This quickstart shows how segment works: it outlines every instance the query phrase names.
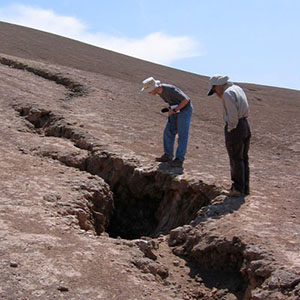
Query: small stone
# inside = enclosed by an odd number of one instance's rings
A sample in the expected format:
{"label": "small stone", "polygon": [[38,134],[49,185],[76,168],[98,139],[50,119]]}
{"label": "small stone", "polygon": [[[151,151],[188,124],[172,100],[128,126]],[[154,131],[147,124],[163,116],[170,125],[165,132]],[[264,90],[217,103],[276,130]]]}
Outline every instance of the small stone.
{"label": "small stone", "polygon": [[138,240],[134,243],[139,246],[140,250],[145,254],[145,256],[153,260],[157,260],[157,257],[153,252],[154,245],[151,242],[142,240]]}
{"label": "small stone", "polygon": [[201,276],[197,275],[195,277],[195,281],[201,283],[203,282],[203,278],[202,280]]}
{"label": "small stone", "polygon": [[282,270],[278,270],[274,272],[268,280],[268,284],[270,289],[283,288],[291,288],[295,286],[300,283],[300,276],[289,271]]}
{"label": "small stone", "polygon": [[17,268],[18,267],[18,263],[14,262],[10,262],[10,267]]}
{"label": "small stone", "polygon": [[179,266],[180,264],[181,263],[177,260],[173,261],[173,263],[174,266]]}
{"label": "small stone", "polygon": [[68,287],[63,286],[59,286],[57,289],[62,292],[68,292],[69,291]]}
{"label": "small stone", "polygon": [[263,251],[257,247],[256,247],[252,245],[248,247],[247,247],[245,251],[244,250],[244,254],[250,261],[255,260],[261,259],[263,255]]}

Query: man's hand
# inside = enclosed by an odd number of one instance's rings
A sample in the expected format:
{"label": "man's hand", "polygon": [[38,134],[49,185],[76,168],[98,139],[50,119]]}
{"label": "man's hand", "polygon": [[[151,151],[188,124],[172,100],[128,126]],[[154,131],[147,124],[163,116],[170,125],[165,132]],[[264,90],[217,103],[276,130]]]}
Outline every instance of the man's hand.
{"label": "man's hand", "polygon": [[176,114],[175,110],[171,109],[168,111],[168,114],[169,116],[173,114]]}

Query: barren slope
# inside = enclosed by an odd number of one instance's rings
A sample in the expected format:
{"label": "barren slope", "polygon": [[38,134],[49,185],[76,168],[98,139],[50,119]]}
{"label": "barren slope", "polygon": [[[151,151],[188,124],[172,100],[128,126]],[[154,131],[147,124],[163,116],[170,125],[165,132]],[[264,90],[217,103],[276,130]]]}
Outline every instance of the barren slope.
{"label": "barren slope", "polygon": [[[0,213],[1,217],[0,244],[1,264],[0,299],[253,299],[299,299],[300,265],[299,159],[300,155],[300,92],[256,85],[242,84],[247,94],[251,110],[250,122],[253,135],[250,152],[251,182],[251,195],[244,199],[230,199],[220,194],[221,189],[229,187],[229,165],[224,145],[220,102],[215,98],[206,98],[207,78],[138,60],[61,37],[0,22],[0,93],[1,125],[0,133],[1,180]],[[191,96],[194,110],[187,157],[183,175],[168,174],[169,170],[160,170],[154,159],[162,150],[162,132],[167,118],[159,112],[163,105],[161,99],[140,93],[141,81],[150,74],[164,82],[176,84]],[[149,236],[153,239],[139,240],[140,236]]]}

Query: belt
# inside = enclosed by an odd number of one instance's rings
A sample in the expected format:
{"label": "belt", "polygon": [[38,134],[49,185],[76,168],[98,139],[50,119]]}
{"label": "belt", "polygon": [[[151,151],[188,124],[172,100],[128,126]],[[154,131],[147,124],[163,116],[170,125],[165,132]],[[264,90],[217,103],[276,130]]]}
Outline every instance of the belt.
{"label": "belt", "polygon": [[181,111],[185,109],[191,105],[191,100],[189,100],[189,101],[181,110]]}
{"label": "belt", "polygon": [[[179,111],[182,111],[191,105],[190,102],[192,101],[188,100],[190,101]],[[179,105],[171,105],[170,104],[169,109],[174,109]]]}
{"label": "belt", "polygon": [[[249,118],[247,117],[243,117],[238,119],[240,120],[238,121],[243,120],[247,120]],[[225,122],[225,126],[228,126],[228,122]]]}
{"label": "belt", "polygon": [[[188,107],[191,106],[191,100],[189,100],[189,101],[186,106],[185,106],[179,111],[178,112],[182,111]],[[174,109],[180,104],[176,104],[174,105],[169,105],[169,109]]]}

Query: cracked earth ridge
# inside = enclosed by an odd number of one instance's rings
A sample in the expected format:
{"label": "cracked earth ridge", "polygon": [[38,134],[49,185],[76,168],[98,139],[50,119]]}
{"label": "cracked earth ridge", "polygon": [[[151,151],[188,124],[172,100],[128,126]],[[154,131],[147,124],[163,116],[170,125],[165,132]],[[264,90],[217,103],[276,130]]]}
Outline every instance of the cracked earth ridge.
{"label": "cracked earth ridge", "polygon": [[[24,108],[22,108],[21,113],[21,115],[23,115],[27,117],[29,121],[38,120],[39,124],[37,127],[43,128],[42,127],[47,123],[43,124],[43,121],[40,120],[40,117],[43,118],[43,117],[48,115],[49,116],[51,112],[49,112],[35,108],[31,107],[28,114],[26,113]],[[276,286],[276,284],[274,285],[273,283],[272,287],[279,288],[283,288],[290,289],[298,284],[297,279],[294,279],[292,282],[284,285],[280,285],[280,284]],[[90,146],[94,144],[89,142],[83,141],[85,142],[83,142],[85,146],[82,147],[82,149],[89,149]],[[217,263],[215,262],[215,264],[220,266],[220,263],[218,263],[219,258],[218,257],[214,259],[209,258],[211,259],[211,260],[210,264],[214,264],[214,260],[218,262]],[[215,297],[224,297],[222,296],[226,295],[226,292],[224,292],[224,294]],[[182,254],[184,255],[186,254],[179,251],[178,254]],[[233,244],[234,246],[237,242],[233,240]],[[51,197],[46,197],[46,201],[48,198],[48,202]],[[198,295],[199,296],[195,296],[196,297],[200,297],[199,295],[201,294],[200,291]],[[185,297],[193,297],[195,297],[192,295],[188,296]],[[60,198],[58,196],[54,202],[58,199]],[[200,265],[202,265],[205,263],[201,262]],[[244,250],[245,246],[242,246],[243,250]],[[96,151],[92,151],[93,153],[98,152]],[[41,115],[38,117],[36,116],[40,114]],[[221,265],[225,264],[224,263],[223,261]],[[181,195],[177,196],[180,198]],[[227,259],[224,261],[228,262]],[[190,227],[188,227],[189,229],[187,230],[190,230]],[[57,131],[57,126],[55,126],[56,128]],[[194,226],[195,226],[195,224],[191,225]],[[220,298],[215,298],[218,299],[222,299]],[[239,298],[242,296],[238,296]],[[61,130],[61,129],[62,128],[58,129]],[[67,136],[68,135],[64,136],[67,137]],[[82,139],[85,140],[85,138]],[[218,248],[215,246],[214,246],[214,247]],[[202,254],[201,257],[203,256]],[[35,127],[36,125],[35,123]],[[56,136],[55,134],[54,136]],[[120,161],[119,164],[120,165]],[[118,167],[120,168],[120,166]],[[114,168],[116,168],[115,166]],[[228,247],[227,245],[226,247]],[[64,290],[63,288],[62,290]],[[214,297],[216,296],[212,296]],[[186,298],[188,299],[190,298]],[[258,297],[257,299],[259,299]],[[72,138],[71,139],[72,141]],[[89,146],[86,146],[87,145]],[[102,153],[103,155],[103,152]],[[51,200],[50,201],[51,203]],[[205,262],[205,259],[204,260]]]}

